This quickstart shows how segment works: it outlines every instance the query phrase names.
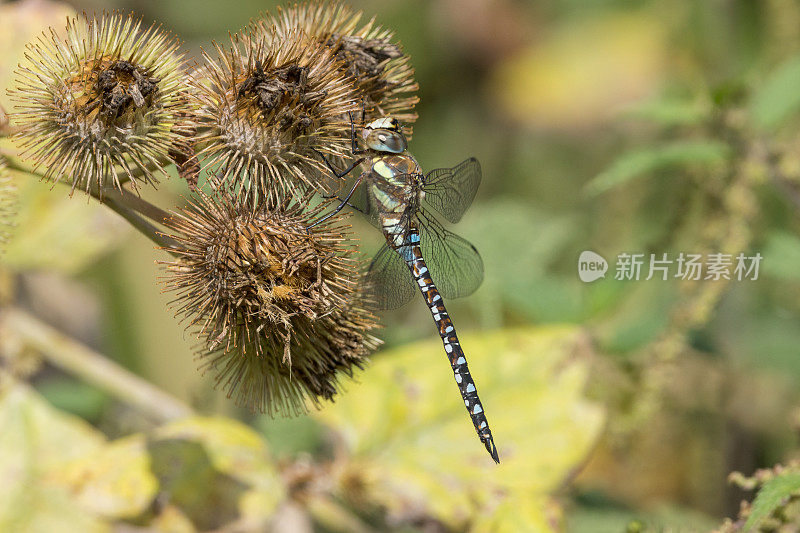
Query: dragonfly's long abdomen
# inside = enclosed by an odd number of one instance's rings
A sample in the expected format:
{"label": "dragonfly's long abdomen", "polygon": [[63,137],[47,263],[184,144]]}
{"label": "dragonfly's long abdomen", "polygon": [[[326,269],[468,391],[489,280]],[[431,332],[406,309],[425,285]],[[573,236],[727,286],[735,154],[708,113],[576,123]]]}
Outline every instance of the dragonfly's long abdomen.
{"label": "dragonfly's long abdomen", "polygon": [[443,300],[430,275],[421,251],[419,234],[416,228],[411,228],[407,233],[402,246],[392,246],[401,256],[409,267],[424,297],[436,324],[463,400],[480,439],[495,462],[499,463],[499,458],[483,407],[478,396],[477,390],[468,368],[465,356],[454,327],[445,307]]}

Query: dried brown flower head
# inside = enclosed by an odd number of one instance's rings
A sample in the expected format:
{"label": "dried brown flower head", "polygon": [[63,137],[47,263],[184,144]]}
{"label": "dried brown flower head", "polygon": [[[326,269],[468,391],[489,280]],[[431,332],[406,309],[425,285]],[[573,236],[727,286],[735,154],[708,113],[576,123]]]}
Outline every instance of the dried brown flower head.
{"label": "dried brown flower head", "polygon": [[255,32],[268,38],[283,37],[299,28],[317,42],[331,49],[339,62],[339,66],[355,84],[360,98],[369,113],[368,117],[393,116],[405,124],[413,123],[417,117],[414,108],[419,99],[414,95],[418,88],[408,57],[393,39],[393,33],[375,24],[374,18],[362,23],[363,12],[356,12],[341,3],[314,2],[296,5],[286,9],[279,9],[277,15],[265,14],[262,19],[252,24]]}
{"label": "dried brown flower head", "polygon": [[269,200],[274,204],[287,195],[312,189],[326,193],[334,185],[316,150],[336,158],[346,154],[350,146],[350,128],[347,113],[356,108],[357,100],[352,84],[337,67],[329,49],[309,40],[301,31],[292,31],[268,38],[248,33],[232,36],[229,48],[214,44],[218,58],[214,59],[204,52],[206,65],[198,71],[193,82],[198,109],[200,158],[205,160],[205,167],[213,169],[221,186],[230,188],[241,199],[256,205]]}
{"label": "dried brown flower head", "polygon": [[65,38],[60,38],[53,29],[28,47],[28,63],[17,70],[16,85],[10,93],[17,106],[14,116],[21,131],[16,135],[28,156],[45,169],[45,176],[56,181],[63,179],[71,180],[73,188],[96,189],[101,196],[105,187],[121,187],[121,180],[129,179],[135,187],[139,181],[156,183],[155,170],[162,173],[170,148],[180,137],[179,109],[185,101],[180,95],[184,83],[183,58],[178,52],[178,42],[155,26],[142,30],[140,20],[116,13],[99,17],[84,15],[67,21]]}
{"label": "dried brown flower head", "polygon": [[231,198],[221,192],[209,197],[199,193],[189,206],[177,212],[168,223],[175,239],[185,248],[176,261],[166,263],[166,287],[176,293],[177,312],[198,328],[203,347],[200,355],[204,368],[214,369],[218,383],[241,404],[272,413],[294,414],[306,411],[306,398],[316,405],[335,396],[339,375],[352,376],[354,370],[362,368],[366,356],[379,342],[367,332],[376,327],[375,318],[365,310],[359,296],[358,275],[347,228],[334,218],[307,231],[306,227],[320,214],[321,208],[309,208],[305,201],[290,203],[285,201],[268,210],[244,213]]}

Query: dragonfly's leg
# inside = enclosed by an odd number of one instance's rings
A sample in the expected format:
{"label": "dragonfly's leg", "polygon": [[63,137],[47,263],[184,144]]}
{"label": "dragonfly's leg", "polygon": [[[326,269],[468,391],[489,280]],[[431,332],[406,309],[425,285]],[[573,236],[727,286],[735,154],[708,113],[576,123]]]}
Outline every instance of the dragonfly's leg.
{"label": "dragonfly's leg", "polygon": [[[352,111],[348,113],[350,119],[351,133],[351,151],[353,155],[364,153],[366,152],[366,149],[359,149],[358,146],[355,125],[354,113]],[[361,122],[363,125],[365,118],[365,104],[362,99],[362,115]]]}
{"label": "dragonfly's leg", "polygon": [[[333,199],[333,198],[337,199],[341,202],[345,201],[339,196],[337,195],[324,195],[324,194],[320,196],[325,199]],[[364,210],[348,202],[345,202],[346,205],[351,208],[363,214]]]}
{"label": "dragonfly's leg", "polygon": [[325,221],[335,215],[343,209],[345,205],[349,205],[348,203],[355,190],[361,182],[361,176],[355,182],[353,186],[347,196],[334,211],[317,220],[306,228],[307,231],[319,224]]}
{"label": "dragonfly's leg", "polygon": [[313,151],[317,153],[326,165],[336,178],[342,178],[351,172],[355,167],[364,162],[366,158],[359,158],[353,161],[353,163],[346,169],[342,171],[338,171],[326,157],[320,152],[316,148],[312,148]]}

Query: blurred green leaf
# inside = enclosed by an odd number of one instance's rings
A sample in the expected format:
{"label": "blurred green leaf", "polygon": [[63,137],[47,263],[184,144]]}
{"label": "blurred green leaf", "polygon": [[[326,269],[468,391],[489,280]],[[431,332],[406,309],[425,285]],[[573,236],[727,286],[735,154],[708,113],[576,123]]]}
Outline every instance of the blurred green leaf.
{"label": "blurred green leaf", "polygon": [[618,533],[633,530],[628,528],[633,524],[641,524],[644,532],[713,531],[718,524],[716,519],[692,509],[670,505],[660,505],[645,511],[632,509],[622,509],[612,506],[596,507],[580,506],[568,512],[566,532],[575,533],[590,532],[595,533]]}
{"label": "blurred green leaf", "polygon": [[208,451],[202,442],[190,439],[158,439],[149,443],[147,449],[153,474],[157,479],[162,498],[192,522],[199,531],[216,530],[239,519],[239,502],[248,487],[215,468]]}
{"label": "blurred green leaf", "polygon": [[765,274],[784,280],[791,280],[795,281],[800,280],[800,269],[797,268],[800,263],[800,237],[794,234],[783,231],[773,231],[767,238],[763,254],[762,267]]}
{"label": "blurred green leaf", "polygon": [[562,531],[559,523],[559,519],[562,513],[560,506],[556,501],[536,494],[515,494],[503,500],[491,513],[482,514],[476,518],[470,530],[473,533],[515,533],[523,531],[543,532]]}
{"label": "blurred green leaf", "polygon": [[741,79],[729,78],[713,86],[710,91],[710,96],[714,105],[719,108],[729,108],[741,106],[745,101],[748,95],[748,89]]}
{"label": "blurred green leaf", "polygon": [[[137,434],[119,439],[100,449],[70,462],[49,475],[53,483],[67,488],[74,502],[93,513],[109,518],[152,519],[154,524],[171,524],[179,530],[188,526],[201,530],[216,529],[238,520],[260,524],[266,522],[284,496],[282,481],[273,465],[265,443],[253,430],[235,420],[197,417],[178,421],[156,429],[152,435]],[[155,517],[147,517],[151,504],[157,496],[164,506]]]}
{"label": "blurred green leaf", "polygon": [[37,382],[36,388],[48,402],[58,409],[78,416],[89,421],[96,421],[110,401],[108,395],[96,387],[80,381],[66,377],[58,377]]}
{"label": "blurred green leaf", "polygon": [[150,505],[158,490],[158,481],[150,471],[150,459],[147,454],[146,440],[143,435],[133,435],[113,442],[97,451],[71,462],[51,475],[51,479],[69,488],[71,496],[81,507],[103,517],[112,518],[132,518],[144,512]]}
{"label": "blurred green leaf", "polygon": [[171,503],[179,508],[203,529],[222,526],[218,522],[225,508],[229,512],[234,508],[243,520],[261,523],[268,519],[284,496],[285,489],[274,465],[267,444],[252,428],[232,419],[195,417],[169,424],[157,430],[150,445],[155,473],[163,482],[169,483],[168,493],[175,497]]}
{"label": "blurred green leaf", "polygon": [[102,448],[105,438],[81,419],[58,412],[26,385],[4,382],[0,392],[0,477],[0,531],[19,531],[59,533],[106,531],[104,524],[72,501],[67,491],[51,479],[52,472],[75,458],[95,453]]}
{"label": "blurred green leaf", "polygon": [[299,454],[320,452],[324,446],[325,430],[315,419],[308,417],[284,418],[279,417],[275,418],[263,414],[255,421],[255,425],[266,438],[270,446],[270,450],[275,457],[295,456]]}
{"label": "blurred green leaf", "polygon": [[365,477],[370,487],[369,493],[392,512],[419,505],[455,528],[471,517],[481,517],[481,524],[499,524],[507,515],[489,513],[507,501],[525,502],[526,507],[518,510],[516,520],[536,519],[535,528],[547,505],[547,494],[555,489],[584,458],[598,436],[604,419],[603,409],[582,397],[588,373],[586,339],[577,327],[557,327],[525,330],[505,330],[479,335],[465,335],[462,339],[498,448],[502,464],[495,466],[477,438],[454,383],[451,370],[438,339],[405,346],[384,353],[365,374],[363,383],[316,416],[342,433],[355,455],[342,477]]}
{"label": "blurred green leaf", "polygon": [[783,504],[785,499],[800,490],[800,472],[789,471],[778,475],[764,483],[753,502],[750,514],[743,528],[744,531],[752,531],[758,524],[761,520],[770,514]]}
{"label": "blurred green leaf", "polygon": [[622,113],[622,117],[637,119],[655,123],[662,126],[687,126],[699,124],[708,118],[710,110],[708,106],[696,100],[679,99],[673,97],[648,100],[639,102],[624,109]]}
{"label": "blurred green leaf", "polygon": [[192,522],[180,509],[175,506],[167,503],[149,525],[151,530],[159,532],[180,533],[197,533],[197,529]]}
{"label": "blurred green leaf", "polygon": [[[775,372],[783,378],[789,379],[795,382],[800,379],[800,359],[797,355],[800,344],[800,330],[797,326],[797,316],[781,306],[763,308],[758,302],[762,294],[758,287],[751,286],[731,291],[717,320],[714,333],[729,346],[726,351],[728,358],[765,372]],[[772,388],[779,397],[774,400],[779,404],[784,403],[788,406],[795,401],[783,396],[778,387]],[[747,290],[751,297],[742,298],[742,293]]]}
{"label": "blurred green leaf", "polygon": [[[120,236],[130,229],[126,222],[108,209],[80,193],[73,198],[68,197],[68,186],[41,182],[38,176],[12,171],[17,189],[17,213],[14,219],[15,226],[2,259],[4,265],[15,270],[55,270],[65,273],[74,273],[82,269],[99,255],[122,243]],[[9,145],[7,140],[0,140],[0,147]]]}
{"label": "blurred green leaf", "polygon": [[102,206],[78,198],[72,199],[65,196],[65,191],[50,191],[47,185],[28,183],[19,193],[19,210],[16,219],[16,226],[3,261],[9,267],[16,270],[56,270],[68,274],[77,272],[93,261],[100,254],[121,243],[120,235],[129,230],[123,220]]}
{"label": "blurred green leaf", "polygon": [[523,312],[534,321],[549,322],[580,322],[584,310],[582,298],[582,284],[575,278],[560,278],[553,275],[532,275],[517,285],[506,285],[503,290],[508,302],[518,310]]}
{"label": "blurred green leaf", "polygon": [[[577,225],[572,217],[558,216],[535,209],[522,202],[510,200],[498,200],[482,206],[479,215],[469,213],[459,231],[470,239],[480,251],[485,263],[485,281],[474,297],[466,300],[476,307],[476,311],[485,314],[487,310],[497,306],[496,300],[534,320],[561,322],[577,320],[581,314],[581,289],[577,277],[562,279],[551,274],[551,265],[573,240]],[[485,322],[501,324],[500,318],[486,317]],[[509,231],[509,228],[534,228],[534,231]]]}
{"label": "blurred green leaf", "polygon": [[771,73],[763,83],[758,86],[752,98],[749,111],[756,125],[764,129],[774,129],[800,109],[800,56],[795,56],[788,60]]}
{"label": "blurred green leaf", "polygon": [[[50,476],[53,483],[67,488],[74,502],[93,513],[109,518],[152,519],[154,524],[171,524],[180,531],[188,526],[201,530],[217,529],[237,520],[258,524],[266,523],[285,494],[282,481],[271,461],[265,442],[250,428],[234,420],[196,417],[178,421],[156,429],[152,435],[136,434],[115,441],[101,449],[79,458],[54,471]],[[151,517],[146,516],[156,496],[162,504],[158,515]]]}
{"label": "blurred green leaf", "polygon": [[[194,417],[169,424],[158,429],[155,433],[156,439],[176,439],[197,441],[203,444],[215,468],[240,480],[245,483],[256,485],[263,484],[265,479],[272,480],[276,472],[272,464],[269,450],[266,443],[253,429],[238,421],[221,417],[215,418]],[[263,486],[273,486],[271,482]]]}
{"label": "blurred green leaf", "polygon": [[[595,333],[602,351],[610,353],[628,353],[636,350],[657,339],[670,323],[670,312],[675,304],[677,296],[672,283],[660,281],[634,283],[624,299],[620,301],[618,307],[595,327]],[[631,282],[612,280],[604,280],[601,282],[616,285],[630,285]],[[612,273],[607,277],[613,277]]]}
{"label": "blurred green leaf", "polygon": [[0,393],[0,478],[0,531],[26,531],[58,533],[107,531],[104,520],[129,519],[145,520],[157,495],[163,502],[163,512],[153,518],[154,523],[190,526],[203,530],[217,528],[236,520],[254,524],[265,524],[284,497],[285,489],[264,442],[252,429],[234,420],[198,418],[182,420],[156,429],[152,435],[136,434],[108,443],[102,435],[80,419],[58,412],[26,385],[5,384]]}
{"label": "blurred green leaf", "polygon": [[667,145],[627,152],[615,161],[610,168],[596,176],[585,185],[584,189],[587,194],[593,196],[606,192],[618,186],[629,182],[634,179],[643,177],[652,172],[675,166],[693,165],[697,164],[708,165],[719,163],[725,160],[731,154],[728,146],[722,142],[710,140],[695,140],[693,141],[678,141]]}

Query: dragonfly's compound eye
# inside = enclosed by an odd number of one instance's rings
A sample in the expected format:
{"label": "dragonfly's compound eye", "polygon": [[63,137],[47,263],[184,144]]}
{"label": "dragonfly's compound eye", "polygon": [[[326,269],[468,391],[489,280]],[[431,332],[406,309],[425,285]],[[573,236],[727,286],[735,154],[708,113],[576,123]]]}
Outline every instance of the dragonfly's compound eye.
{"label": "dragonfly's compound eye", "polygon": [[401,153],[407,149],[407,141],[401,132],[385,129],[368,131],[365,137],[365,141],[369,148],[380,152]]}

